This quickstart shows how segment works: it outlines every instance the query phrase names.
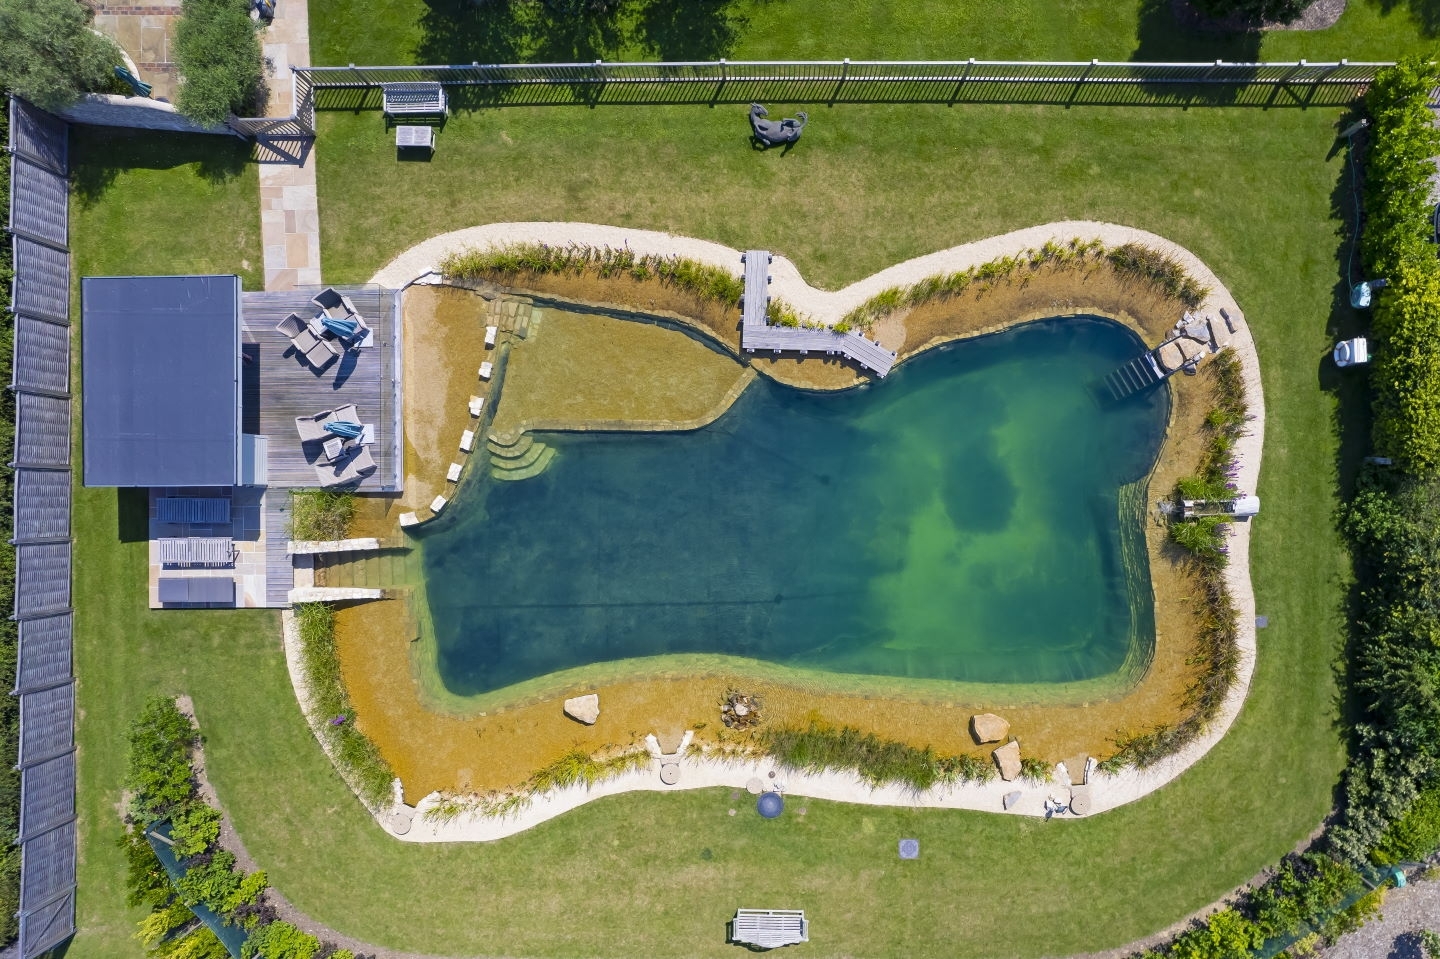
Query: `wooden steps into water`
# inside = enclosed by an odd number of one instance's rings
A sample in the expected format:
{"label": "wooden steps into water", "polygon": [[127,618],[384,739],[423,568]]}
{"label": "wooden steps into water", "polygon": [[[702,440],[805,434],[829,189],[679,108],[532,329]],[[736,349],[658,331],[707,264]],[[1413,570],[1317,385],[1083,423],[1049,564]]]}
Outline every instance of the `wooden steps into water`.
{"label": "wooden steps into water", "polygon": [[1163,380],[1165,376],[1156,362],[1152,351],[1147,351],[1106,375],[1105,382],[1113,400],[1120,401],[1144,390]]}

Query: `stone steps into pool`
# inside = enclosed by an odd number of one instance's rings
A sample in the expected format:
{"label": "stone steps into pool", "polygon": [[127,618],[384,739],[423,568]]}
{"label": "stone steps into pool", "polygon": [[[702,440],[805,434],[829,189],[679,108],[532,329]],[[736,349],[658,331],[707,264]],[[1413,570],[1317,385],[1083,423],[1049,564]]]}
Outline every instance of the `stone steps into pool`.
{"label": "stone steps into pool", "polygon": [[326,556],[323,568],[324,585],[328,587],[384,588],[400,587],[417,582],[421,574],[418,553],[409,549],[390,549],[341,557],[337,554],[333,560]]}
{"label": "stone steps into pool", "polygon": [[491,473],[492,477],[498,480],[513,481],[528,479],[543,473],[553,459],[556,452],[555,448],[537,443],[534,449],[539,451],[530,464],[524,467],[502,468],[492,465]]}
{"label": "stone steps into pool", "polygon": [[1106,375],[1105,382],[1113,400],[1119,401],[1144,390],[1165,378],[1152,353],[1148,351]]}
{"label": "stone steps into pool", "polygon": [[532,435],[527,432],[514,437],[492,433],[487,440],[487,449],[494,457],[505,458],[515,458],[521,456],[533,446],[535,442]]}
{"label": "stone steps into pool", "polygon": [[543,443],[532,442],[522,451],[515,455],[500,455],[492,454],[491,461],[493,470],[506,471],[524,470],[533,465],[550,447]]}

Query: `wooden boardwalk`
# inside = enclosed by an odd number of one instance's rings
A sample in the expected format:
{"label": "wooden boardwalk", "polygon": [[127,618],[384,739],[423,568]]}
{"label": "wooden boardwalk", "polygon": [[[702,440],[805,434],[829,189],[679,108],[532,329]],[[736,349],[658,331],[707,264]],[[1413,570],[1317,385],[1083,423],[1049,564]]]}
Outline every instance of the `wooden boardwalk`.
{"label": "wooden boardwalk", "polygon": [[294,418],[354,403],[362,423],[374,425],[374,443],[369,447],[378,469],[358,482],[361,492],[399,491],[403,483],[403,440],[400,397],[400,292],[370,286],[341,288],[373,331],[373,346],[348,352],[318,372],[294,351],[286,337],[274,329],[292,311],[307,319],[316,312],[310,300],[320,288],[243,293],[243,404],[243,431],[268,436],[268,485],[272,488],[314,488],[320,484],[314,466],[319,444],[302,447]]}
{"label": "wooden boardwalk", "polygon": [[770,255],[768,251],[752,250],[745,253],[744,290],[742,313],[742,347],[745,351],[770,350],[776,353],[795,352],[805,355],[812,351],[829,355],[843,355],[882,378],[889,372],[896,360],[896,354],[873,341],[853,333],[838,333],[828,329],[810,329],[769,325],[767,318]]}
{"label": "wooden boardwalk", "polygon": [[294,585],[293,561],[287,550],[289,535],[290,507],[290,493],[285,490],[272,489],[267,491],[264,499],[265,557],[265,607],[270,608],[285,608],[290,606],[289,594]]}

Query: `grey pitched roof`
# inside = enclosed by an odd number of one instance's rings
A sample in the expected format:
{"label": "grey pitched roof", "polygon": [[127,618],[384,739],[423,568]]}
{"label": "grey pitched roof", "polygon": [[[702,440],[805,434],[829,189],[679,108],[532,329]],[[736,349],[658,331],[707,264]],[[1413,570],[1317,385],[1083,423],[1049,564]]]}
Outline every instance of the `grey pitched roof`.
{"label": "grey pitched roof", "polygon": [[82,279],[82,342],[84,481],[87,486],[230,486],[239,481],[241,401],[240,286],[238,277],[232,276],[90,277]]}

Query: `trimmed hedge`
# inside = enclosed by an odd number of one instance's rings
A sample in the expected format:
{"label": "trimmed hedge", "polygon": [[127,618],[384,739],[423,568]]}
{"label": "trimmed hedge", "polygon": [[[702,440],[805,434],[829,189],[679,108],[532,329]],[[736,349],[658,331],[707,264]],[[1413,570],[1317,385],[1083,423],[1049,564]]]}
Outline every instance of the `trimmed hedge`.
{"label": "trimmed hedge", "polygon": [[182,0],[182,16],[176,28],[175,60],[183,81],[177,99],[177,109],[192,120],[209,127],[223,124],[232,112],[243,115],[254,111],[259,105],[264,80],[259,25],[250,19],[248,0]]}

